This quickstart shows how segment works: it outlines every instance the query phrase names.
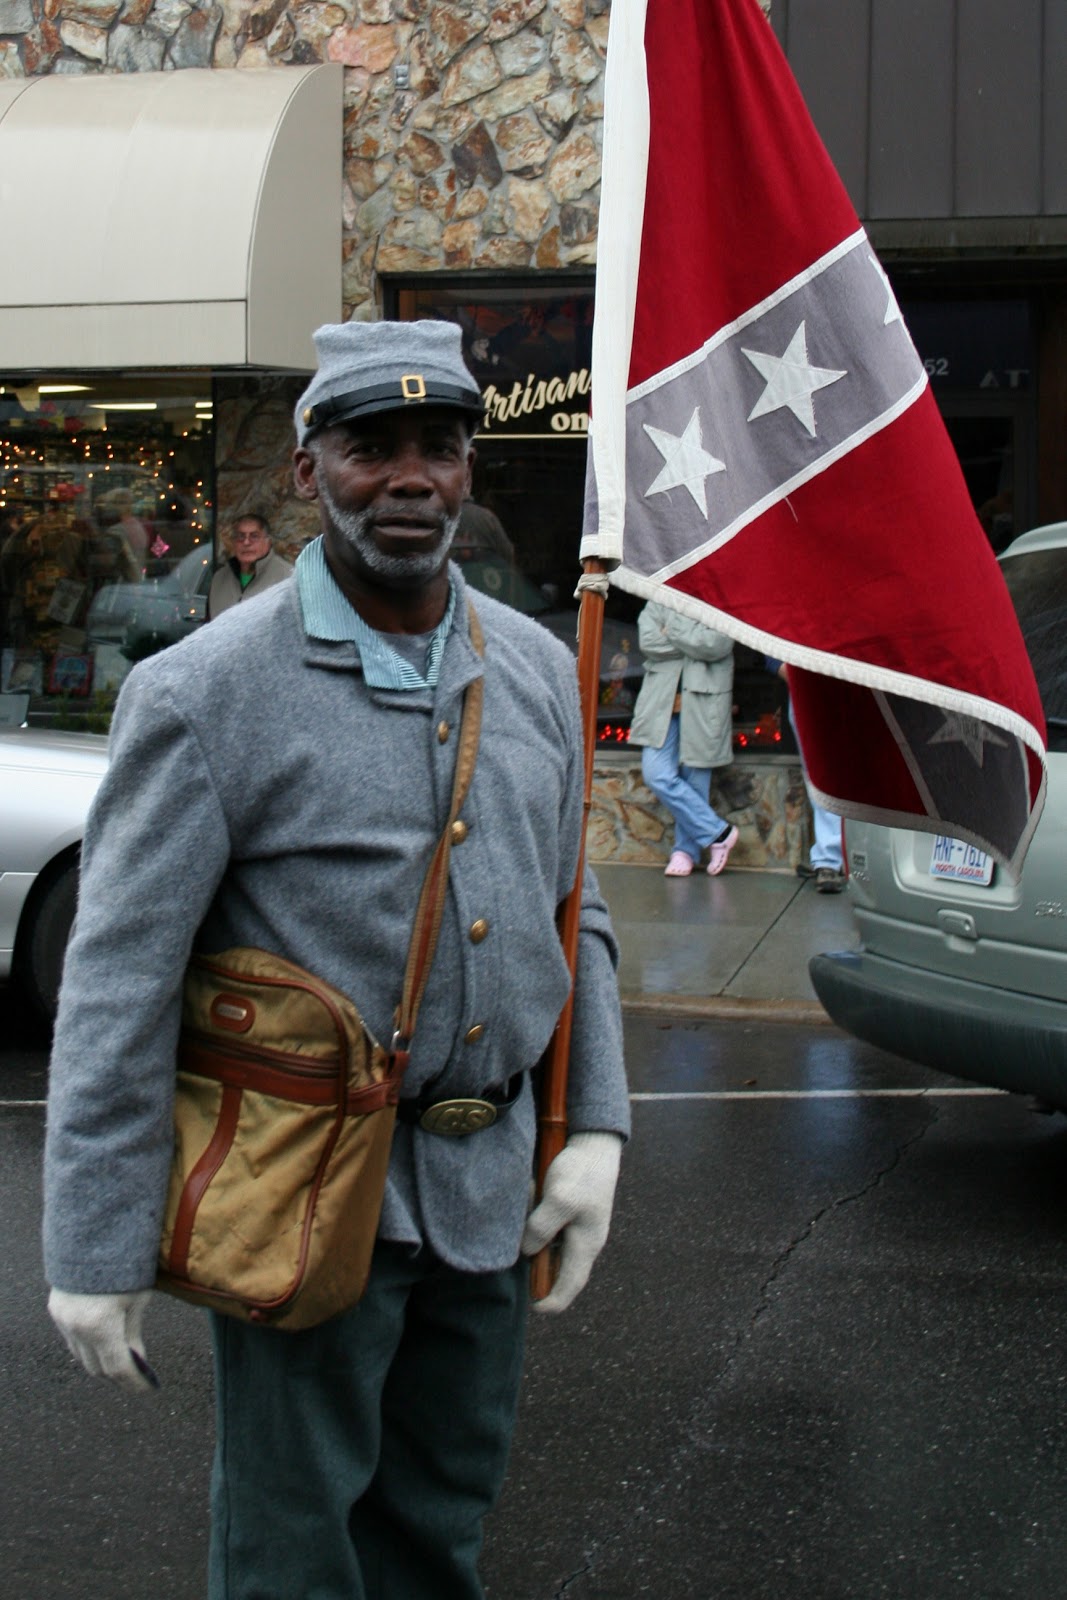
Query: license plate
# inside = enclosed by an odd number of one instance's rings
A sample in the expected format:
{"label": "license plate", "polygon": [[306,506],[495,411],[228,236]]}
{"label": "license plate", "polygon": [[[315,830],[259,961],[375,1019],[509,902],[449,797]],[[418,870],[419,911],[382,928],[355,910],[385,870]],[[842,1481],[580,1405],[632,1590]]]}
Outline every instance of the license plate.
{"label": "license plate", "polygon": [[931,877],[964,881],[986,886],[990,884],[994,865],[992,857],[963,841],[949,837],[937,835],[933,842],[929,870]]}

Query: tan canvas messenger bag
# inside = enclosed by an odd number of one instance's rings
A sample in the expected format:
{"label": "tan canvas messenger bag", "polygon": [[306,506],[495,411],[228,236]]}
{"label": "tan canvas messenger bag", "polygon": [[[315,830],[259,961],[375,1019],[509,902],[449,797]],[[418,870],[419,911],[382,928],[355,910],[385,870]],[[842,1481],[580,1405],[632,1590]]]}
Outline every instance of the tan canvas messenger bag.
{"label": "tan canvas messenger bag", "polygon": [[[452,830],[469,788],[477,753],[484,682],[479,676],[466,689],[450,811],[427,872],[417,908],[393,1039],[387,1050],[371,1034],[352,999],[303,968],[261,949],[240,948],[191,959],[185,978],[174,1113],[175,1142],[161,1240],[156,1288],[238,1318],[294,1330],[311,1327],[357,1303],[365,1288],[379,1219],[401,1083],[437,939],[447,889]],[[474,606],[470,607],[471,640],[480,655],[485,647]]]}

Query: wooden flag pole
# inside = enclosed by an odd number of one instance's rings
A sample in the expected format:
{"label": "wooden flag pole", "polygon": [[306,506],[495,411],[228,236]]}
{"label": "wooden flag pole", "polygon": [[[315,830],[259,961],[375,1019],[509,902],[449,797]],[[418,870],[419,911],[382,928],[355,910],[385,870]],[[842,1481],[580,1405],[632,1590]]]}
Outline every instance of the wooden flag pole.
{"label": "wooden flag pole", "polygon": [[[601,647],[605,598],[602,587],[582,588],[578,621],[578,674],[582,719],[584,764],[584,796],[580,851],[575,883],[559,911],[559,934],[571,977],[571,990],[542,1063],[537,1153],[535,1165],[536,1199],[540,1201],[548,1168],[565,1145],[567,1134],[567,1086],[579,939],[587,825],[591,806],[593,769],[597,732]],[[557,1253],[550,1244],[531,1259],[530,1293],[533,1300],[543,1299],[553,1285],[557,1268]],[[583,561],[583,572],[586,578],[605,574],[608,568],[596,558]]]}

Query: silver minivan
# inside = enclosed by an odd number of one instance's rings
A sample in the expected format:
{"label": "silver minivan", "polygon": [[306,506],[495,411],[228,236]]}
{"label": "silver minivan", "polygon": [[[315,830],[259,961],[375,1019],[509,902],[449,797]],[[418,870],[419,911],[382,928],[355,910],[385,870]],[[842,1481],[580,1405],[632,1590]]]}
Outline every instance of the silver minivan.
{"label": "silver minivan", "polygon": [[1034,665],[1047,721],[1049,782],[1045,806],[1017,884],[991,859],[963,842],[929,834],[848,821],[845,830],[849,895],[863,943],[857,951],[817,955],[809,965],[816,993],[832,1019],[848,1032],[900,1056],[961,1077],[1033,1095],[1067,1111],[1067,522],[1037,528],[1015,540],[999,557]]}

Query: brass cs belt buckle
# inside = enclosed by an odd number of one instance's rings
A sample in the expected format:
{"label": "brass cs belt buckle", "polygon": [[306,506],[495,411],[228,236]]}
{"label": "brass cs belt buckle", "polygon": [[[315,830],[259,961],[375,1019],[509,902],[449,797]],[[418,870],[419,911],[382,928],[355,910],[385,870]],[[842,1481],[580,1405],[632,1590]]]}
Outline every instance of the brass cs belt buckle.
{"label": "brass cs belt buckle", "polygon": [[497,1108],[487,1100],[458,1098],[433,1103],[424,1110],[419,1119],[419,1126],[425,1131],[446,1136],[462,1136],[488,1128],[497,1121]]}

